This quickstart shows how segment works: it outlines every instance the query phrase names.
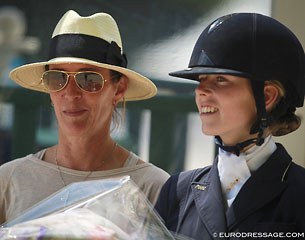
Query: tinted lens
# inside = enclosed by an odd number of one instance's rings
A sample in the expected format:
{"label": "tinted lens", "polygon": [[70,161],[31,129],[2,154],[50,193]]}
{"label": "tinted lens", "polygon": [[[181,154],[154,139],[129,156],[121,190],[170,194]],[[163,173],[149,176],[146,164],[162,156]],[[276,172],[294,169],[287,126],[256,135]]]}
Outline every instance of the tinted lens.
{"label": "tinted lens", "polygon": [[79,87],[84,90],[88,92],[96,92],[102,89],[104,82],[104,78],[99,74],[95,72],[80,72],[75,75],[75,79]]}
{"label": "tinted lens", "polygon": [[62,89],[65,85],[67,81],[68,77],[64,72],[56,71],[48,71],[44,73],[42,77],[43,83],[46,88],[51,91],[58,91]]}

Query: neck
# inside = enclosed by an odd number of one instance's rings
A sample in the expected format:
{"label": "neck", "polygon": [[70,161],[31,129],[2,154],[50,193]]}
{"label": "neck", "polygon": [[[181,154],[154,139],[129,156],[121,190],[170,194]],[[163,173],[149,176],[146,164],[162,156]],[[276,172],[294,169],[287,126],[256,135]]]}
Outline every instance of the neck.
{"label": "neck", "polygon": [[240,155],[240,153],[245,151],[255,145],[261,146],[264,142],[264,138],[254,137],[255,138],[250,138],[246,140],[230,145],[227,145],[223,143],[221,138],[218,136],[216,136],[215,139],[215,144],[222,149],[227,152],[233,153],[238,156]]}
{"label": "neck", "polygon": [[234,153],[234,154],[238,155],[242,152],[246,151],[250,148],[256,145],[259,146],[263,144],[264,143],[264,139],[270,135],[270,131],[269,128],[264,128],[266,129],[261,129],[258,133],[252,134],[242,137],[244,138],[235,139],[233,142],[231,137],[230,141],[222,136],[215,136],[215,144],[219,147],[228,152]]}
{"label": "neck", "polygon": [[47,152],[46,157],[46,161],[56,164],[56,159],[59,166],[82,171],[89,171],[106,170],[121,167],[124,162],[124,157],[128,158],[127,157],[125,151],[117,146],[115,142],[114,142],[109,135],[107,138],[101,139],[90,140],[82,138],[59,138],[58,145],[51,148]]}

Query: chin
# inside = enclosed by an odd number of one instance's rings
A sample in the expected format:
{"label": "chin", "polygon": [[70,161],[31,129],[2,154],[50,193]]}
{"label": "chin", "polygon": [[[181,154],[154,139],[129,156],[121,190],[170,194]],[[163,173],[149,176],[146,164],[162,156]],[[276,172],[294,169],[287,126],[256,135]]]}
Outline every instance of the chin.
{"label": "chin", "polygon": [[75,124],[71,125],[67,126],[69,127],[62,128],[62,132],[67,135],[69,136],[73,136],[77,137],[78,136],[82,136],[86,134],[90,128],[87,126],[85,126],[81,124]]}
{"label": "chin", "polygon": [[213,130],[213,129],[202,126],[202,133],[208,136],[214,136],[219,135],[214,131]]}

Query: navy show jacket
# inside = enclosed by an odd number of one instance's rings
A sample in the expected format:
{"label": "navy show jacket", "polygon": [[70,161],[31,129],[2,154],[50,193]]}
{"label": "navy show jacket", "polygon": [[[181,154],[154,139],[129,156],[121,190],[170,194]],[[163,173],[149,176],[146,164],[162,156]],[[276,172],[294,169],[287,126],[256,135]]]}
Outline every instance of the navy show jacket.
{"label": "navy show jacket", "polygon": [[[261,167],[256,171],[251,173],[251,177],[246,182],[243,186],[230,207],[226,210],[223,200],[216,159],[211,167],[183,172],[170,177],[163,187],[155,207],[157,211],[163,219],[167,228],[171,231],[197,240],[224,239],[273,239],[278,234],[285,237],[295,234],[299,237],[289,238],[292,239],[305,239],[305,169],[294,163],[285,149],[281,144],[277,144],[277,149]],[[268,234],[272,234],[272,238],[265,237]],[[255,238],[250,236],[255,233]]]}

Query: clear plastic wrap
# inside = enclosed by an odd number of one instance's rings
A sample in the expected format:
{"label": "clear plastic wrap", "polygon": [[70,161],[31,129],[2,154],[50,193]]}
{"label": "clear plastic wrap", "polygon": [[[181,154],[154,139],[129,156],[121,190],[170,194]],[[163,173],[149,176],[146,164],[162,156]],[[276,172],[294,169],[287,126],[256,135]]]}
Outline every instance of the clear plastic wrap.
{"label": "clear plastic wrap", "polygon": [[0,231],[0,239],[96,239],[137,240],[174,239],[170,232],[168,231],[154,211],[152,206],[133,181],[127,176],[115,179],[99,180],[74,183],[64,188],[43,201],[39,203],[12,221],[5,223]]}

